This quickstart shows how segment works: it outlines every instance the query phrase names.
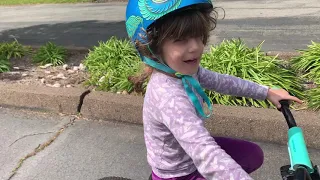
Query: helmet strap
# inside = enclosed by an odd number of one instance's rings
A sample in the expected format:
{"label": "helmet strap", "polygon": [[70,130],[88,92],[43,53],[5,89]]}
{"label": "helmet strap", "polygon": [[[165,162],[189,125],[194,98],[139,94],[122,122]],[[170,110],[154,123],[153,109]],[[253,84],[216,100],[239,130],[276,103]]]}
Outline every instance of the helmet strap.
{"label": "helmet strap", "polygon": [[163,60],[162,58],[156,55],[150,47],[148,43],[147,47],[150,53],[158,60],[159,60],[159,62],[167,66],[167,65]]}
{"label": "helmet strap", "polygon": [[[182,82],[188,96],[191,101],[195,107],[197,112],[203,117],[206,118],[210,117],[212,113],[212,105],[209,98],[208,97],[202,89],[201,86],[197,80],[190,75],[185,75],[177,72],[166,65],[161,63],[159,63],[151,59],[144,56],[140,56],[145,63],[154,68],[170,74],[173,74],[182,79]],[[200,103],[198,98],[196,95],[196,93],[200,95],[203,99],[207,105],[210,111],[208,115],[205,114],[203,108]]]}

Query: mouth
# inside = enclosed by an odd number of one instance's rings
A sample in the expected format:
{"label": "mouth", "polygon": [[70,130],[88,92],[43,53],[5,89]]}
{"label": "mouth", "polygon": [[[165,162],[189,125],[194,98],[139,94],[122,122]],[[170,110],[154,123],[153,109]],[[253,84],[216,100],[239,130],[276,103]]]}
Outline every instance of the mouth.
{"label": "mouth", "polygon": [[186,60],[184,62],[188,64],[196,64],[198,61],[198,59],[196,58],[192,59]]}

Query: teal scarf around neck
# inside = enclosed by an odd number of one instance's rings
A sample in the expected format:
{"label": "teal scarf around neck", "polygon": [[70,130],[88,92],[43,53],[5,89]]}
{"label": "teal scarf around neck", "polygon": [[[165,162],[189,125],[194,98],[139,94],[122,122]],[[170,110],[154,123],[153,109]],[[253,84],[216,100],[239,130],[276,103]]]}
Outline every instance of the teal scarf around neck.
{"label": "teal scarf around neck", "polygon": [[[190,75],[185,75],[175,71],[166,65],[159,63],[158,63],[151,59],[144,56],[141,56],[142,60],[148,65],[154,68],[167,73],[176,75],[176,77],[181,78],[184,88],[189,98],[192,102],[196,109],[196,110],[202,117],[207,118],[211,116],[212,112],[212,106],[210,101],[208,97],[202,89],[198,81]],[[203,108],[200,103],[195,93],[192,88],[193,87],[198,94],[203,98],[205,102],[208,106],[210,112],[207,116],[204,112]]]}

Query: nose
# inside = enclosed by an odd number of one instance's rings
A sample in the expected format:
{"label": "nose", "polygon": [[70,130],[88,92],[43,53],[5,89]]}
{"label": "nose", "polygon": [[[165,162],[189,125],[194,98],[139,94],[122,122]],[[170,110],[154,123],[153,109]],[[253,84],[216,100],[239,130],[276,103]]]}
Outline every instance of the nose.
{"label": "nose", "polygon": [[201,38],[189,38],[187,43],[188,47],[188,51],[191,52],[195,52],[202,48],[203,46],[203,42],[202,44]]}

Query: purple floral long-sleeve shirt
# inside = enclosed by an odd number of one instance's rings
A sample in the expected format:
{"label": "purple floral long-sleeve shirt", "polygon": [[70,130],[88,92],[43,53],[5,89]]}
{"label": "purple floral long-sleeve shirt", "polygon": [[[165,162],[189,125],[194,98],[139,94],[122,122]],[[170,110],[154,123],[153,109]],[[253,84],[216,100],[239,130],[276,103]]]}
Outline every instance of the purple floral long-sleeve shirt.
{"label": "purple floral long-sleeve shirt", "polygon": [[[181,80],[156,71],[152,75],[148,84],[144,102],[143,111],[144,134],[147,151],[147,159],[154,173],[161,178],[169,178],[183,176],[187,175],[197,170],[208,180],[221,179],[247,180],[252,178],[218,145],[205,127],[203,120],[197,113],[192,103],[189,99],[185,91]],[[264,86],[232,76],[216,73],[200,67],[198,72],[194,77],[199,80],[202,87],[219,93],[245,97],[250,97],[256,99],[264,100],[267,95],[268,88]]]}

